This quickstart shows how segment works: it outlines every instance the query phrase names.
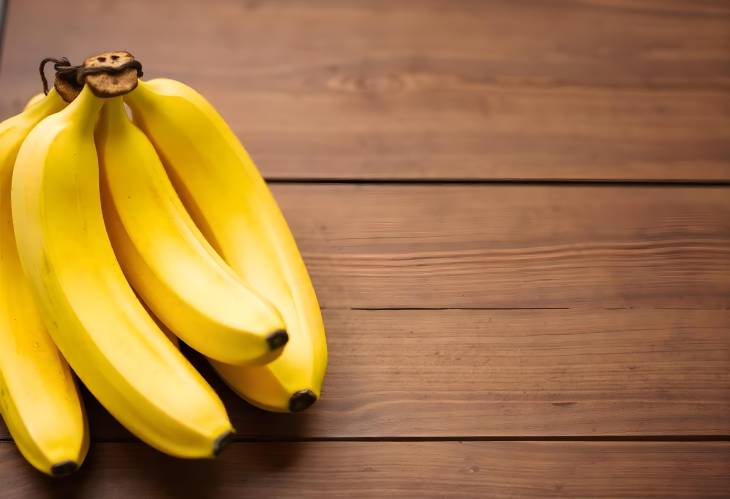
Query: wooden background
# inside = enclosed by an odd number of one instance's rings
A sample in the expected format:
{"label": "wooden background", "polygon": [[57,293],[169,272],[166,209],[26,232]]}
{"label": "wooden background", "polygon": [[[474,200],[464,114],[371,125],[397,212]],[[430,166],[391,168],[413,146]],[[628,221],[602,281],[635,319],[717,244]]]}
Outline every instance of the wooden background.
{"label": "wooden background", "polygon": [[14,115],[40,86],[36,65],[42,57],[66,55],[74,61],[101,50],[129,49],[144,63],[146,77],[168,76],[190,83],[217,105],[256,160],[285,211],[309,267],[324,310],[331,360],[322,401],[300,415],[268,415],[235,398],[196,356],[195,362],[223,396],[240,435],[218,460],[199,462],[173,460],[138,443],[87,395],[94,444],[84,468],[72,478],[52,480],[39,475],[21,459],[4,427],[0,427],[0,495],[4,497],[418,497],[575,496],[718,497],[730,495],[730,2],[717,0],[415,0],[201,1],[13,0],[9,6],[0,66],[0,116]]}

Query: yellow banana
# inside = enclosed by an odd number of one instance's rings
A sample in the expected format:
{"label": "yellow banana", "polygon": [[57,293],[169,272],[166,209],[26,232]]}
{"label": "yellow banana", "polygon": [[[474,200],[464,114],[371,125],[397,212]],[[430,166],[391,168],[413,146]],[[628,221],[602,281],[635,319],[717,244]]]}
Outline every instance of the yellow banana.
{"label": "yellow banana", "polygon": [[247,364],[271,360],[280,353],[288,338],[282,318],[272,305],[250,290],[209,244],[192,220],[174,190],[152,145],[142,132],[129,120],[121,98],[113,98],[106,104],[97,128],[96,136],[102,175],[102,200],[110,238],[127,278],[155,315],[190,346],[209,357],[229,364]]}
{"label": "yellow banana", "polygon": [[[39,93],[30,98],[24,107],[24,111],[27,110],[39,102],[45,99],[46,95],[43,93]],[[54,100],[62,101],[58,95],[55,91],[55,89],[51,90],[55,96]]]}
{"label": "yellow banana", "polygon": [[82,463],[87,453],[89,444],[86,416],[71,371],[49,336],[20,265],[13,230],[10,195],[12,174],[16,156],[21,144],[33,127],[45,117],[62,109],[66,105],[53,89],[50,94],[30,104],[21,114],[0,123],[0,377],[0,412],[21,453],[38,470],[51,475],[63,475],[73,471]]}
{"label": "yellow banana", "polygon": [[178,337],[163,323],[162,323],[160,319],[156,317],[145,303],[140,299],[140,302],[158,327],[173,344],[176,348],[180,349],[180,342]]}
{"label": "yellow banana", "polygon": [[202,96],[184,84],[169,79],[160,79],[140,83],[125,99],[132,109],[134,120],[154,143],[183,201],[200,228],[232,268],[240,274],[249,285],[276,306],[283,316],[290,339],[282,355],[265,366],[233,366],[217,362],[212,364],[226,382],[246,400],[264,409],[275,411],[297,411],[305,409],[319,397],[327,361],[325,334],[319,306],[308,274],[293,237],[270,191],[246,152],[222,118]]}
{"label": "yellow banana", "polygon": [[94,146],[94,126],[103,102],[85,86],[79,96],[63,110],[41,121],[28,136],[19,151],[13,176],[11,200],[14,227],[21,263],[44,314],[52,338],[78,376],[110,413],[139,438],[163,452],[180,457],[206,457],[215,454],[230,438],[232,431],[225,409],[216,394],[160,330],[138,300],[122,273],[105,230],[100,197],[97,153]]}

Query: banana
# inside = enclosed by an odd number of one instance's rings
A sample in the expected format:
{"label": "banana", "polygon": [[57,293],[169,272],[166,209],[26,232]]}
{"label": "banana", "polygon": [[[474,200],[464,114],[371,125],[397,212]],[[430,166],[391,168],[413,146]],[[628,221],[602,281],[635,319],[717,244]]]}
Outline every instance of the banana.
{"label": "banana", "polygon": [[282,318],[273,306],[249,289],[208,243],[188,214],[174,190],[152,145],[142,132],[129,120],[121,97],[110,100],[105,106],[98,126],[96,136],[102,175],[102,197],[109,235],[124,272],[132,285],[155,315],[186,343],[208,357],[230,364],[246,364],[269,361],[277,356],[288,339]]}
{"label": "banana", "polygon": [[[30,98],[26,104],[23,110],[27,110],[39,102],[45,99],[46,95],[43,93],[39,93]],[[51,90],[56,96],[58,95],[55,91],[55,89]]]}
{"label": "banana", "polygon": [[140,303],[153,320],[158,327],[164,334],[173,345],[178,349],[180,348],[180,342],[178,337],[171,331],[167,327],[160,319],[155,316],[144,301],[138,296]]}
{"label": "banana", "polygon": [[282,355],[265,366],[234,366],[213,361],[213,366],[232,389],[255,406],[272,411],[293,412],[305,409],[319,398],[327,361],[327,351],[324,328],[316,295],[294,239],[274,198],[245,150],[219,114],[201,95],[182,83],[167,79],[159,79],[146,82],[140,81],[136,89],[124,96],[132,111],[134,120],[155,145],[181,198],[202,231],[227,262],[249,285],[272,303],[282,313],[290,339]]}
{"label": "banana", "polygon": [[159,329],[140,303],[126,280],[115,256],[104,226],[100,195],[97,153],[94,144],[94,128],[102,102],[86,85],[77,98],[63,110],[41,121],[28,136],[19,151],[13,176],[11,197],[13,221],[21,263],[43,312],[51,337],[81,380],[115,418],[143,441],[163,452],[180,457],[208,457],[215,454],[231,437],[232,429],[223,404],[210,387]]}
{"label": "banana", "polygon": [[70,473],[79,467],[87,454],[89,443],[87,422],[83,406],[69,367],[58,351],[47,332],[20,264],[13,231],[10,196],[13,167],[21,144],[33,127],[45,117],[62,109],[66,105],[53,89],[50,94],[29,105],[21,114],[0,123],[0,265],[0,412],[22,455],[37,469],[47,474],[56,476]]}

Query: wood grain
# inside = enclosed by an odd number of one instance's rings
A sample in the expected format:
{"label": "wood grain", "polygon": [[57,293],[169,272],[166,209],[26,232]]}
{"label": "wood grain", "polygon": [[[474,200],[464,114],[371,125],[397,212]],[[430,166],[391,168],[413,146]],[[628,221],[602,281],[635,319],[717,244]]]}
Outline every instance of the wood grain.
{"label": "wood grain", "polygon": [[[228,390],[198,356],[193,359],[224,400],[239,436],[273,439],[292,438],[464,437],[567,436],[730,435],[730,310],[510,310],[362,311],[326,310],[325,315],[331,358],[322,400],[306,412],[294,415],[269,414],[252,408]],[[96,440],[132,439],[91,397],[86,397],[92,431]],[[0,434],[8,438],[4,426]]]}
{"label": "wood grain", "polygon": [[0,478],[3,484],[3,497],[159,498],[320,497],[621,497],[726,497],[730,486],[730,444],[717,442],[692,443],[550,442],[314,442],[308,443],[232,444],[216,461],[196,462],[174,460],[138,444],[111,443],[94,445],[86,465],[77,475],[63,480],[52,480],[40,476],[23,462],[11,444],[0,444]]}
{"label": "wood grain", "polygon": [[144,62],[147,77],[166,76],[187,81],[216,103],[269,178],[543,179],[730,180],[730,6],[724,1],[654,0],[453,1],[323,0],[304,2],[130,0],[125,2],[79,0],[70,16],[64,4],[47,0],[25,0],[11,5],[0,76],[0,116],[14,114],[40,86],[36,67],[42,57],[65,54],[75,61],[102,50],[128,49]]}
{"label": "wood grain", "polygon": [[723,188],[515,185],[452,185],[435,187],[416,185],[275,185],[274,190],[295,233],[315,283],[322,305],[327,308],[542,307],[730,308],[730,189]]}
{"label": "wood grain", "polygon": [[[728,434],[729,383],[728,318],[730,295],[730,201],[727,188],[505,185],[401,186],[365,185],[276,185],[274,189],[299,241],[327,316],[332,354],[324,401],[301,418],[267,416],[226,395],[235,424],[243,435],[283,436],[514,435],[563,435]],[[105,416],[92,420],[97,436],[116,439],[121,430]],[[377,308],[521,308],[516,311],[486,310],[352,311],[348,309]],[[524,307],[561,307],[567,310],[528,310]]]}
{"label": "wood grain", "polygon": [[[146,77],[168,76],[188,82],[211,99],[251,151],[265,175],[280,182],[272,188],[294,230],[323,305],[330,346],[330,365],[322,401],[301,415],[273,415],[251,408],[223,386],[200,356],[186,351],[224,399],[239,436],[218,461],[174,461],[136,441],[85,392],[94,443],[85,467],[65,480],[47,480],[23,461],[0,422],[0,497],[390,497],[728,497],[730,476],[730,187],[707,184],[730,182],[730,5],[724,0],[453,0],[192,1],[78,0],[73,7],[49,0],[12,1],[0,61],[0,118],[17,112],[40,87],[36,67],[42,57],[67,55],[75,62],[102,50],[129,50],[144,62]],[[703,182],[702,186],[545,184],[553,180]],[[356,183],[351,180],[416,180],[401,184]],[[541,181],[496,184],[500,180]]]}

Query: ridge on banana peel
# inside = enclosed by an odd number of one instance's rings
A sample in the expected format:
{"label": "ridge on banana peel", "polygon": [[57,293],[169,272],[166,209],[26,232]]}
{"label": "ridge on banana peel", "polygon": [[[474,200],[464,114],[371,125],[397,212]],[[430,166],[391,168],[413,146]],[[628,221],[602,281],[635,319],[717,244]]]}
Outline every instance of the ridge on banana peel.
{"label": "ridge on banana peel", "polygon": [[21,268],[13,232],[10,197],[13,168],[18,150],[31,129],[44,118],[62,109],[66,105],[53,89],[48,96],[41,94],[28,103],[22,113],[0,123],[0,254],[0,412],[20,452],[32,466],[49,475],[60,476],[76,470],[84,460],[89,448],[88,425],[82,402],[70,369],[48,334],[26,278]]}
{"label": "ridge on banana peel", "polygon": [[[46,98],[47,96],[43,93],[38,93],[29,99],[24,108],[24,111],[27,110]],[[54,100],[60,100],[62,104],[61,109],[66,103],[61,100],[60,97],[55,97]],[[54,87],[49,94],[53,93],[53,95],[58,96],[58,95]]]}
{"label": "ridge on banana peel", "polygon": [[13,176],[11,201],[14,227],[21,263],[43,312],[51,336],[69,364],[91,392],[119,422],[146,443],[170,455],[189,458],[213,456],[230,439],[232,429],[223,404],[211,388],[159,329],[140,303],[122,273],[105,230],[100,198],[98,164],[93,135],[98,113],[103,103],[86,86],[75,100],[63,110],[41,121],[28,136],[19,151]]}
{"label": "ridge on banana peel", "polygon": [[281,356],[265,366],[234,366],[212,361],[213,366],[228,385],[247,401],[263,409],[283,412],[304,410],[319,398],[327,361],[327,351],[324,328],[317,299],[307,271],[288,226],[272,194],[245,150],[222,118],[205,98],[186,85],[168,78],[139,82],[136,89],[123,97],[132,110],[134,121],[155,145],[181,198],[202,231],[227,262],[248,284],[271,302],[283,316],[290,339]]}
{"label": "ridge on banana peel", "polygon": [[267,363],[280,354],[288,339],[283,320],[273,306],[248,287],[209,244],[192,220],[179,199],[152,145],[142,132],[129,120],[121,97],[107,100],[96,128],[96,140],[102,175],[102,201],[109,234],[122,268],[133,287],[156,317],[191,347],[209,357],[230,364]]}

